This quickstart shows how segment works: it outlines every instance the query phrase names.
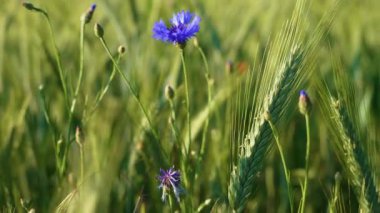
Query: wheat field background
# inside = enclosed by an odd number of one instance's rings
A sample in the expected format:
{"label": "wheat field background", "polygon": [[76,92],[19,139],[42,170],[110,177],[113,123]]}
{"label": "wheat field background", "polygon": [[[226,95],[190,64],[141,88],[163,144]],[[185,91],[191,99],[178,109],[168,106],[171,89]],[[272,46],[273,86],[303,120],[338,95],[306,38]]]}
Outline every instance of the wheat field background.
{"label": "wheat field background", "polygon": [[[339,1],[315,0],[259,0],[159,1],[145,0],[73,1],[30,1],[34,9],[29,10],[18,0],[0,2],[0,212],[299,212],[380,212],[380,133],[380,0],[343,0]],[[173,14],[187,9],[201,18],[200,29],[195,38],[187,41],[182,62],[179,47],[152,39],[152,30],[155,23],[161,19],[167,22]],[[173,166],[180,173],[182,189],[178,203],[171,188],[167,189],[168,199],[163,202],[159,178],[160,168],[166,170]],[[299,90],[306,90],[312,106],[307,120],[298,110]],[[84,25],[81,35],[81,17],[94,2],[97,6],[91,21]],[[110,51],[110,56],[101,41],[94,33],[94,23],[99,23],[104,31],[104,40]],[[189,95],[189,122],[187,115],[186,91]],[[184,63],[187,71],[188,91],[185,86]],[[306,161],[307,141],[310,141],[310,154]],[[174,93],[173,98],[165,88],[170,85]]]}

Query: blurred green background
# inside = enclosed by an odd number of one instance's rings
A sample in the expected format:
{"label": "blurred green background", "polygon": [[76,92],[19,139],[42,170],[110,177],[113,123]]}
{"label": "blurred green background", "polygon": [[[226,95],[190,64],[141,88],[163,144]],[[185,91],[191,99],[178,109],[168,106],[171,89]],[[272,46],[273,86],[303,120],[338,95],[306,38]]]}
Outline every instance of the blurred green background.
{"label": "blurred green background", "polygon": [[[227,192],[230,164],[231,101],[237,91],[229,92],[228,88],[255,63],[261,65],[266,45],[290,16],[295,4],[294,0],[257,0],[253,1],[237,0],[181,1],[127,0],[96,1],[97,7],[92,22],[85,28],[85,71],[74,119],[76,126],[80,126],[83,137],[85,157],[85,179],[82,192],[78,193],[76,183],[79,176],[80,163],[78,146],[73,142],[70,146],[67,171],[60,175],[56,167],[55,148],[60,141],[67,141],[68,119],[47,22],[40,14],[26,10],[18,0],[1,2],[0,11],[0,212],[24,212],[20,199],[24,201],[23,205],[41,212],[52,212],[60,205],[74,212],[130,212],[136,209],[143,211],[169,211],[168,206],[160,201],[161,195],[156,177],[160,168],[178,164],[178,151],[168,121],[171,112],[164,96],[164,87],[170,83],[176,90],[175,106],[177,114],[177,124],[181,134],[185,134],[186,119],[179,52],[175,46],[157,41],[152,38],[152,25],[160,19],[167,20],[177,11],[188,9],[201,17],[201,29],[197,36],[200,45],[205,52],[213,81],[214,95],[220,94],[221,99],[212,114],[207,135],[206,151],[201,172],[192,191],[187,193],[195,209],[210,198],[211,202],[202,211],[228,212]],[[319,78],[332,79],[332,55],[338,58],[354,84],[357,92],[359,125],[374,148],[373,154],[379,152],[380,111],[380,0],[344,0],[338,8],[332,27],[320,44],[315,74],[306,85],[308,89]],[[335,172],[343,172],[331,145],[331,137],[318,111],[318,101],[313,99],[317,91],[310,90],[310,96],[316,108],[312,121],[311,179],[307,207],[315,212],[327,211],[328,201],[331,197]],[[66,0],[62,1],[32,1],[34,5],[46,10],[49,14],[70,90],[75,88],[79,70],[79,52],[80,18],[93,2]],[[116,75],[107,94],[93,114],[89,115],[97,94],[111,74],[112,63],[93,32],[94,22],[99,22],[105,30],[105,38],[112,52],[116,57],[118,45],[126,45],[126,53],[121,59],[120,66],[136,87],[142,102],[149,109],[154,125],[158,130],[162,145],[169,156],[169,162],[160,158],[141,111],[120,76]],[[287,207],[286,188],[278,153],[273,150],[269,155],[260,179],[261,186],[247,205],[249,211],[283,212]],[[193,126],[197,125],[196,117],[207,106],[207,92],[201,55],[190,41],[186,49],[186,60],[189,75],[191,110],[194,119]],[[280,131],[289,165],[295,176],[304,167],[305,131],[302,115],[291,113],[287,123]],[[306,27],[311,31],[331,5],[333,1],[315,0],[307,3]],[[345,210],[356,212],[357,206],[355,198],[343,175],[342,194],[346,202],[341,203]],[[193,160],[197,159],[202,132],[198,131],[193,144]],[[232,75],[226,72],[225,65],[227,61],[233,62]],[[376,169],[380,165],[378,156],[369,156]],[[45,120],[44,106],[51,120],[50,126]]]}

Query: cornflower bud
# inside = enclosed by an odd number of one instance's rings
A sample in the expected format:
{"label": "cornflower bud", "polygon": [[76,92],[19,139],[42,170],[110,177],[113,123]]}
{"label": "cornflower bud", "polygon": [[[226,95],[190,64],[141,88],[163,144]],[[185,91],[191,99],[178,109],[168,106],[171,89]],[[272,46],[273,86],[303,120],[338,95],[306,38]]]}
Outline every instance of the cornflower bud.
{"label": "cornflower bud", "polygon": [[119,55],[123,55],[124,54],[126,50],[125,46],[121,45],[118,47],[118,51]]}
{"label": "cornflower bud", "polygon": [[103,38],[104,34],[104,30],[102,26],[98,23],[95,23],[94,28],[95,35],[99,38]]}
{"label": "cornflower bud", "polygon": [[33,4],[29,2],[24,1],[23,3],[22,1],[22,5],[27,9],[30,10],[34,10],[35,8]]}
{"label": "cornflower bud", "polygon": [[169,100],[173,100],[173,99],[175,96],[175,92],[173,88],[169,85],[168,84],[165,88],[165,97]]}
{"label": "cornflower bud", "polygon": [[305,90],[301,90],[300,93],[299,100],[298,104],[300,113],[304,115],[309,115],[311,110],[312,104],[308,95]]}
{"label": "cornflower bud", "polygon": [[233,62],[230,60],[228,60],[225,64],[225,70],[227,75],[231,75],[233,72]]}
{"label": "cornflower bud", "polygon": [[86,24],[90,22],[92,18],[93,14],[94,13],[96,8],[96,4],[95,3],[91,5],[89,9],[88,9],[86,13],[83,14],[81,18],[84,23]]}

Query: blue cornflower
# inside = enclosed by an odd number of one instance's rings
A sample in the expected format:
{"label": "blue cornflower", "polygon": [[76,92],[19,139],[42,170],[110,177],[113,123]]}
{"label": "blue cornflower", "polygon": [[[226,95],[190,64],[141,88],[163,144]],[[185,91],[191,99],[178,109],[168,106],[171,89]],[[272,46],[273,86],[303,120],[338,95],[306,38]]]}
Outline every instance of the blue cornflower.
{"label": "blue cornflower", "polygon": [[172,188],[175,196],[178,202],[179,202],[179,197],[182,191],[183,191],[180,184],[181,182],[180,176],[181,178],[180,172],[176,170],[174,170],[174,166],[166,170],[160,169],[160,175],[157,177],[160,182],[159,188],[162,189],[162,196],[161,198],[163,202],[166,200],[166,196],[170,193],[170,188]]}
{"label": "blue cornflower", "polygon": [[166,42],[170,43],[177,44],[184,46],[187,40],[196,35],[200,28],[199,24],[201,20],[200,17],[193,14],[188,11],[182,11],[173,15],[172,19],[170,19],[170,27],[167,27],[165,23],[161,20],[155,23],[153,29],[153,38]]}

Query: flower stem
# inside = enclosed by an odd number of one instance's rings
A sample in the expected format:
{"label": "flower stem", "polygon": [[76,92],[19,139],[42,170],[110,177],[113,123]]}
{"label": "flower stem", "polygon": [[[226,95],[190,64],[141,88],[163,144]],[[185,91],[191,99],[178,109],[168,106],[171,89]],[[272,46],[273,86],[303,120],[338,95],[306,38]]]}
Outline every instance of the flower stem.
{"label": "flower stem", "polygon": [[157,133],[153,126],[153,125],[144,106],[142,104],[135,89],[131,86],[131,84],[129,80],[123,72],[122,72],[113,56],[112,55],[110,51],[106,42],[103,37],[101,37],[99,38],[109,57],[113,63],[116,69],[122,77],[122,78],[128,87],[143,113],[148,122],[150,128],[156,140],[159,141],[159,138]]}
{"label": "flower stem", "polygon": [[77,99],[81,85],[83,76],[84,68],[84,31],[85,25],[84,21],[81,21],[80,34],[80,58],[79,62],[80,62],[79,72],[79,76],[76,87],[70,111],[71,116],[74,111],[76,106]]}
{"label": "flower stem", "polygon": [[310,144],[310,128],[309,115],[307,112],[305,115],[306,129],[307,139],[306,143],[306,147],[305,166],[305,174],[304,185],[304,189],[302,195],[301,213],[305,212],[304,211],[306,198],[307,196],[308,180],[309,162]]}
{"label": "flower stem", "polygon": [[288,195],[291,212],[293,212],[293,200],[292,202],[293,196],[293,191],[291,186],[290,177],[290,171],[287,166],[284,155],[282,147],[279,140],[279,136],[278,132],[276,128],[270,119],[267,119],[268,123],[269,123],[272,130],[273,135],[275,139],[277,147],[279,151],[281,159],[283,166],[284,171],[287,184]]}
{"label": "flower stem", "polygon": [[188,132],[189,142],[187,148],[187,153],[188,159],[190,156],[191,138],[191,128],[190,111],[189,93],[188,84],[187,71],[184,56],[184,51],[185,50],[181,49],[180,53],[183,66],[183,70],[185,85],[186,103],[187,118],[188,126]]}
{"label": "flower stem", "polygon": [[80,153],[81,169],[81,175],[80,184],[82,184],[84,179],[84,148],[82,144],[80,147]]}
{"label": "flower stem", "polygon": [[174,212],[173,205],[173,199],[171,195],[169,195],[169,204],[170,212]]}
{"label": "flower stem", "polygon": [[78,144],[80,152],[80,179],[78,183],[78,185],[79,187],[82,183],[83,185],[84,175],[84,144],[81,140],[81,136],[80,135],[81,133],[79,127],[76,128],[75,142]]}
{"label": "flower stem", "polygon": [[78,96],[82,81],[84,69],[84,31],[85,25],[84,21],[81,21],[80,34],[80,58],[79,63],[80,61],[79,70],[79,75],[75,91],[73,99],[71,104],[69,118],[69,139],[70,137],[71,123],[73,114],[75,110],[76,105]]}
{"label": "flower stem", "polygon": [[64,93],[65,103],[65,104],[67,108],[69,107],[68,104],[69,103],[67,89],[64,73],[61,60],[60,55],[57,44],[56,44],[54,31],[51,23],[50,18],[47,12],[41,9],[37,8],[35,8],[36,11],[41,13],[45,18],[48,24],[51,38],[52,44],[54,48],[54,54],[58,68],[59,75],[61,83],[62,88]]}
{"label": "flower stem", "polygon": [[205,143],[207,136],[207,132],[209,124],[210,112],[211,105],[212,91],[212,84],[211,82],[209,68],[206,56],[205,56],[204,52],[200,46],[198,44],[197,48],[201,55],[203,62],[205,66],[205,77],[207,82],[207,86],[208,98],[207,105],[208,113],[207,118],[205,122],[203,132],[202,139],[201,143],[199,156],[197,164],[197,169],[195,172],[195,179],[199,178],[198,177],[198,174],[201,168],[200,168],[202,160],[203,160],[205,149],[206,146]]}
{"label": "flower stem", "polygon": [[[97,96],[95,102],[94,107],[93,105],[92,109],[89,114],[89,117],[91,117],[91,116],[95,111],[104,97],[106,93],[107,93],[112,82],[116,73],[116,70],[115,65],[114,65],[110,76],[107,82],[107,83]],[[116,63],[119,64],[121,56],[119,53],[118,59],[117,57]]]}
{"label": "flower stem", "polygon": [[73,99],[71,105],[69,113],[68,133],[68,140],[65,147],[64,151],[63,160],[64,165],[65,163],[70,143],[72,124],[73,114],[75,110],[76,105],[78,96],[82,81],[84,69],[84,36],[85,22],[81,20],[80,33],[80,46],[79,75]]}
{"label": "flower stem", "polygon": [[[176,144],[179,145],[180,140],[179,133],[178,129],[177,129],[175,124],[176,118],[175,110],[174,108],[174,104],[172,100],[169,100],[170,110],[171,110],[171,114],[169,120],[170,118],[170,124],[172,131],[173,135],[175,138]],[[187,153],[182,153],[185,154]]]}

